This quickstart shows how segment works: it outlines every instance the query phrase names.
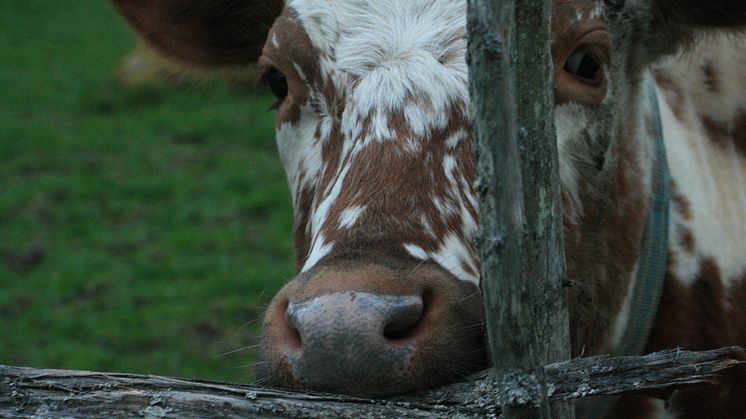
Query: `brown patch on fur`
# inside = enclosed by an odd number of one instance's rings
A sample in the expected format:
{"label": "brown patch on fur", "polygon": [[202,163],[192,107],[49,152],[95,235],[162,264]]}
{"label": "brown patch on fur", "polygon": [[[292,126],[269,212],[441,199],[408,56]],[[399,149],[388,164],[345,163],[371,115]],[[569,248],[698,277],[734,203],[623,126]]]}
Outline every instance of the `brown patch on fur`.
{"label": "brown patch on fur", "polygon": [[[276,127],[278,128],[286,123],[296,124],[300,119],[302,107],[309,103],[309,86],[314,86],[320,79],[319,61],[320,53],[314,46],[300,22],[295,11],[289,9],[276,20],[269,34],[270,39],[277,39],[278,47],[268,40],[264,46],[259,63],[260,70],[263,72],[270,68],[275,68],[285,76],[288,88],[288,94],[279,105],[276,111]],[[298,67],[303,71],[303,77],[299,72]]]}
{"label": "brown patch on fur", "polygon": [[167,54],[190,63],[214,67],[226,65],[242,65],[254,62],[259,56],[270,26],[276,17],[280,15],[284,2],[280,0],[216,0],[208,2],[197,0],[109,0],[112,4],[144,38]]}
{"label": "brown patch on fur", "polygon": [[653,72],[654,77],[658,86],[662,89],[668,104],[671,108],[675,116],[678,120],[683,121],[685,117],[684,112],[686,108],[686,99],[684,95],[684,91],[681,86],[677,83],[669,73],[660,69],[655,69]]}
{"label": "brown patch on fur", "polygon": [[713,119],[709,116],[703,116],[702,123],[707,133],[708,138],[721,147],[725,147],[729,143],[730,137],[730,130],[727,124]]}
{"label": "brown patch on fur", "polygon": [[688,199],[682,194],[680,189],[678,185],[675,181],[672,181],[672,200],[674,207],[674,211],[681,215],[683,219],[687,220],[691,220],[693,216],[690,203]]}
{"label": "brown patch on fur", "polygon": [[681,245],[689,254],[694,254],[696,247],[696,241],[691,231],[689,230],[684,230],[682,233]]}
{"label": "brown patch on fur", "polygon": [[746,158],[746,111],[740,110],[731,123],[716,120],[711,117],[706,115],[702,117],[702,124],[706,131],[708,138],[719,147],[729,150],[732,144],[736,150]]}
{"label": "brown patch on fur", "polygon": [[721,89],[720,88],[720,82],[719,75],[716,69],[711,62],[708,62],[702,66],[702,70],[704,75],[704,82],[707,89],[710,93],[719,93]]}
{"label": "brown patch on fur", "polygon": [[[706,350],[735,345],[746,346],[746,308],[743,304],[746,299],[746,277],[742,278],[726,292],[719,268],[713,259],[704,259],[700,261],[700,270],[691,285],[685,285],[683,281],[675,276],[671,268],[677,261],[670,256],[669,267],[656,321],[652,329],[646,352],[650,352],[669,348],[682,347],[692,350]],[[746,367],[740,366],[721,374],[719,386],[676,392],[671,399],[671,405],[675,412],[680,412],[680,418],[743,418],[746,407]]]}

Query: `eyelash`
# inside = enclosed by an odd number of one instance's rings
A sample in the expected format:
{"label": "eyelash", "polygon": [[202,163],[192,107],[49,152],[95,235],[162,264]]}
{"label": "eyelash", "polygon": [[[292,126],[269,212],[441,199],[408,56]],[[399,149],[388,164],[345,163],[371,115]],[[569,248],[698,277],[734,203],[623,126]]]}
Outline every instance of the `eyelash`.
{"label": "eyelash", "polygon": [[609,62],[610,58],[608,49],[598,45],[594,44],[586,44],[577,50],[584,49],[593,55],[601,61],[602,65],[604,65]]}

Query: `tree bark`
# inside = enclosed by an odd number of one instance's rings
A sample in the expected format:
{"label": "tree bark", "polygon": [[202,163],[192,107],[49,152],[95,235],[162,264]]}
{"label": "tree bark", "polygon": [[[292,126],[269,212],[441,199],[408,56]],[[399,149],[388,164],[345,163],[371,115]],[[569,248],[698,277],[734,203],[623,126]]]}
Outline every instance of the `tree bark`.
{"label": "tree bark", "polygon": [[[478,173],[476,187],[480,197],[480,254],[482,266],[482,280],[489,344],[496,380],[517,390],[505,396],[521,403],[505,400],[503,404],[511,406],[503,414],[508,418],[547,418],[551,416],[542,366],[569,358],[569,326],[563,282],[565,271],[557,149],[553,117],[553,76],[550,45],[551,0],[470,0],[468,14],[469,45],[468,50],[472,125],[475,139]],[[572,405],[560,404],[553,407],[554,417],[573,418]]]}
{"label": "tree bark", "polygon": [[[516,34],[517,100],[518,136],[528,234],[524,246],[524,277],[530,292],[534,293],[528,304],[538,304],[539,309],[526,308],[535,316],[535,337],[540,343],[538,356],[542,366],[570,359],[570,337],[566,290],[566,274],[558,152],[554,116],[554,73],[551,52],[551,19],[552,5],[550,0],[516,0]],[[574,405],[570,403],[552,403],[552,418],[574,418]]]}
{"label": "tree bark", "polygon": [[[198,417],[327,417],[360,418],[375,417],[480,418],[498,415],[501,409],[498,400],[514,400],[508,395],[515,389],[498,386],[485,372],[475,375],[468,381],[425,392],[384,400],[371,400],[319,393],[296,392],[242,385],[235,385],[152,376],[40,369],[0,366],[0,417],[42,417],[46,418],[111,417],[181,418]],[[580,358],[547,366],[545,370],[550,400],[569,400],[585,397],[633,392],[660,395],[661,391],[715,383],[718,372],[742,363],[734,358],[743,348],[724,348],[718,350],[702,352],[671,350],[639,357],[604,357]]]}

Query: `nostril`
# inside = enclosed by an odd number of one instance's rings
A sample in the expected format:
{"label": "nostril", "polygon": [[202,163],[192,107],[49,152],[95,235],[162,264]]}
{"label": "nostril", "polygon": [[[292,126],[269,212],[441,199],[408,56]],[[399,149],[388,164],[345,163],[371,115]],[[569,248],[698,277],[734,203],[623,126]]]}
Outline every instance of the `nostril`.
{"label": "nostril", "polygon": [[392,310],[391,314],[384,328],[383,333],[384,338],[391,340],[402,340],[407,339],[415,335],[417,328],[421,321],[425,312],[425,296],[421,297],[409,297]]}
{"label": "nostril", "polygon": [[419,318],[414,321],[402,321],[396,320],[391,322],[385,326],[383,335],[386,339],[393,340],[401,340],[406,339],[413,335],[417,325],[419,322]]}
{"label": "nostril", "polygon": [[302,339],[299,330],[294,325],[292,316],[288,313],[289,301],[285,301],[279,311],[279,322],[282,326],[284,339],[288,346],[292,348],[300,348],[302,345]]}

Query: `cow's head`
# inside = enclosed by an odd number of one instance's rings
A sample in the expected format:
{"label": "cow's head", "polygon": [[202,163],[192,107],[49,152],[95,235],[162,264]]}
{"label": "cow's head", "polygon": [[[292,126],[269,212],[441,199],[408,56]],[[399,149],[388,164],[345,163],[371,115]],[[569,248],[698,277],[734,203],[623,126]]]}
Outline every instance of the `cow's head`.
{"label": "cow's head", "polygon": [[[270,0],[112,0],[118,9],[144,36],[167,53],[190,62],[212,66],[259,62],[264,80],[276,97],[277,142],[294,201],[296,262],[299,274],[280,291],[266,311],[262,373],[270,383],[376,397],[447,382],[486,366],[476,245],[478,207],[472,185],[475,173],[468,109],[466,50],[466,0],[446,0]],[[651,146],[641,139],[649,109],[639,101],[642,70],[659,55],[674,52],[696,26],[736,24],[746,19],[727,10],[736,0],[710,1],[703,6],[693,0],[623,1],[555,0],[553,55],[569,271],[578,284],[571,295],[574,345],[602,351],[622,310],[622,302],[637,256],[647,201],[645,181]]]}

